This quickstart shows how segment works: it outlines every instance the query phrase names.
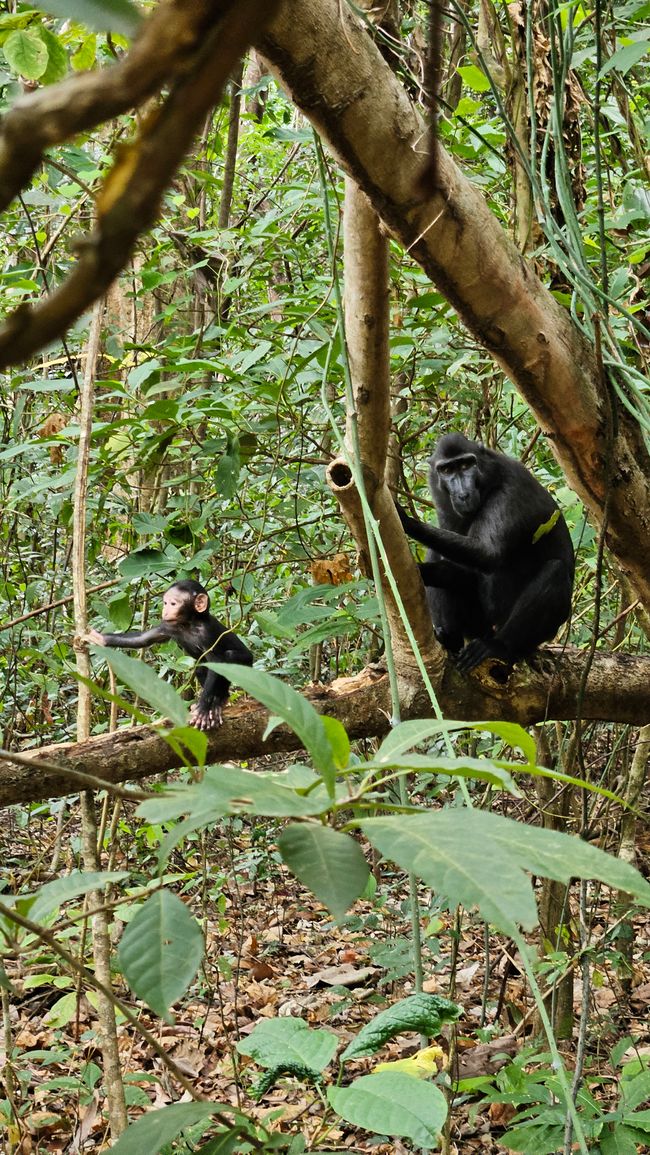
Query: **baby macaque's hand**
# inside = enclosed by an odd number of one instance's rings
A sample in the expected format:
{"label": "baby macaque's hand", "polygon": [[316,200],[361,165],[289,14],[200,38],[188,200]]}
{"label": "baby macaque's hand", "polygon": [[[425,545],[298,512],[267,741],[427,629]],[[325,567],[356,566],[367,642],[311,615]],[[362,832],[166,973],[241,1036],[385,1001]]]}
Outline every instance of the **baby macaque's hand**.
{"label": "baby macaque's hand", "polygon": [[84,634],[83,640],[97,645],[103,646],[106,645],[104,635],[93,628],[91,628],[85,636]]}

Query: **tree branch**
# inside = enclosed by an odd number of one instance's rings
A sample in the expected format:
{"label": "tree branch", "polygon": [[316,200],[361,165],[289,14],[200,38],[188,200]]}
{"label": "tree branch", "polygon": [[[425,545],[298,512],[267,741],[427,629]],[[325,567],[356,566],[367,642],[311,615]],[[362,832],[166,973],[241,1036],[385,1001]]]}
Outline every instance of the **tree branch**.
{"label": "tree branch", "polygon": [[[13,197],[30,177],[46,146],[140,102],[165,80],[176,77],[176,83],[158,113],[147,116],[137,139],[123,147],[98,199],[98,219],[95,231],[78,245],[79,258],[61,288],[34,305],[22,305],[0,329],[0,368],[23,361],[48,342],[63,334],[72,322],[103,294],[127,262],[140,235],[155,222],[162,195],[210,109],[219,100],[234,65],[277,6],[277,0],[198,0],[194,5],[172,0],[156,9],[128,57],[114,68],[72,79],[17,102],[5,120],[0,143],[0,207]],[[162,56],[168,71],[161,71],[155,49],[162,41],[166,46]],[[143,66],[144,50],[158,65]],[[174,51],[168,50],[177,35]],[[145,74],[138,78],[138,64]]]}
{"label": "tree branch", "polygon": [[420,180],[426,153],[426,127],[361,22],[336,0],[285,0],[258,46],[286,90],[327,141],[345,169],[363,189],[385,223],[455,307],[463,321],[517,385],[548,435],[569,482],[601,524],[609,488],[608,543],[645,604],[650,605],[650,457],[637,423],[623,410],[618,416],[618,429],[610,445],[608,431],[609,398],[600,376],[594,350],[523,259],[477,189],[438,145],[438,191],[429,197],[422,192]]}
{"label": "tree branch", "polygon": [[[0,769],[0,807],[77,792],[80,782],[65,777],[65,767],[115,783],[137,781],[166,772],[180,764],[172,750],[154,730],[142,726],[127,727],[80,744],[55,745],[34,751],[29,764],[16,764],[11,753],[4,754]],[[572,719],[585,655],[579,650],[546,647],[538,652],[532,664],[516,668],[506,687],[485,687],[475,678],[463,679],[448,664],[441,684],[440,702],[446,717],[457,720],[500,718],[527,726],[545,720]],[[640,725],[650,717],[650,658],[598,652],[589,675],[582,705],[582,720],[613,721]],[[359,676],[307,691],[304,696],[320,712],[339,719],[352,739],[382,735],[389,730],[390,696],[387,678],[365,671]],[[244,749],[248,758],[301,749],[299,739],[284,725],[277,728],[264,740],[269,715],[263,707],[245,700],[228,708],[225,725],[209,735],[208,765],[240,758]],[[431,705],[423,689],[404,708],[404,718],[431,717]],[[61,773],[50,772],[38,764],[42,760],[60,765]]]}

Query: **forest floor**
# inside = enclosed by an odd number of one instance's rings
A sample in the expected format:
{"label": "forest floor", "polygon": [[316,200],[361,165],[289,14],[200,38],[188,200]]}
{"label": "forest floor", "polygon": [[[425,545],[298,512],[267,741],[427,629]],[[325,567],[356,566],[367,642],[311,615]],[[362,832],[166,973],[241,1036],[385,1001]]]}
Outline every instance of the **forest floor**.
{"label": "forest floor", "polygon": [[[141,1019],[204,1098],[233,1105],[283,1131],[304,1134],[308,1149],[403,1154],[414,1147],[359,1131],[328,1111],[318,1088],[285,1076],[256,1103],[251,1091],[262,1070],[250,1059],[236,1054],[234,1045],[263,1018],[294,1016],[338,1034],[342,1049],[375,1014],[413,992],[410,919],[405,878],[383,867],[374,897],[358,902],[341,927],[280,862],[273,846],[275,827],[267,822],[232,820],[185,844],[168,862],[166,881],[186,900],[206,931],[207,956],[187,999],[174,1010],[173,1023],[165,1024],[141,1006]],[[76,997],[75,985],[48,948],[32,945],[6,967],[14,989],[9,1001],[22,1136],[21,1154],[103,1151],[108,1141],[94,1007],[89,996]],[[517,1056],[524,1075],[522,1107],[552,1102],[551,1088],[543,1079],[550,1069],[545,1046],[531,1047],[534,1012],[531,996],[508,942],[490,933],[468,912],[450,913],[422,890],[425,991],[457,1001],[464,1013],[455,1027],[444,1029],[440,1042],[446,1054],[456,1054],[462,1077],[487,1078],[492,1089],[501,1050]],[[593,957],[585,1070],[592,1093],[605,1109],[612,1109],[621,1061],[641,1054],[650,1063],[650,918],[636,916],[634,970],[625,999],[615,941],[608,942],[607,927],[614,922],[607,892],[592,899],[594,940],[602,944]],[[18,810],[0,831],[0,849],[10,889],[31,889],[48,878],[57,824],[46,809],[26,825],[18,825]],[[504,1153],[503,1136],[515,1113],[514,1093],[492,1104],[477,1090],[452,1102],[448,1152],[467,1155]],[[118,1031],[131,1120],[145,1107],[161,1107],[183,1097],[167,1071],[133,1027],[123,1022]],[[155,875],[155,849],[136,833],[139,824],[125,811],[117,829],[111,868],[131,870],[136,885]],[[394,1037],[372,1058],[345,1064],[344,1081],[369,1072],[375,1064],[414,1055],[420,1045],[417,1034]],[[76,866],[78,814],[72,805],[63,835],[63,870]],[[77,952],[82,942],[78,923],[56,932],[68,948]],[[569,1067],[573,1067],[574,1040],[560,1044]],[[116,991],[135,1007],[135,1001],[116,974]],[[582,991],[576,974],[574,1002],[577,1025]],[[325,1086],[337,1077],[336,1063],[325,1071]]]}

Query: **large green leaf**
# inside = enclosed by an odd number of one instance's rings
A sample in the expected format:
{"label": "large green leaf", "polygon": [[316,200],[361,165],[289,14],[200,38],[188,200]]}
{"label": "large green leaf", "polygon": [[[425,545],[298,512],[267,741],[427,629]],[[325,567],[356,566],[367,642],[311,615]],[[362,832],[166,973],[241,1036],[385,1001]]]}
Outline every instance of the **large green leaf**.
{"label": "large green leaf", "polygon": [[273,817],[307,817],[317,815],[327,809],[328,801],[321,784],[320,789],[303,795],[286,783],[286,775],[282,773],[259,774],[238,767],[217,765],[208,767],[201,781],[178,786],[141,803],[138,809],[138,815],[153,823],[172,821],[185,814],[191,816],[196,826],[214,822],[225,816],[247,813]]}
{"label": "large green leaf", "polygon": [[531,882],[508,850],[490,840],[487,824],[480,834],[465,821],[472,812],[455,808],[431,814],[405,815],[364,820],[361,825],[365,834],[384,856],[393,860],[403,869],[414,874],[455,905],[476,906],[484,919],[510,934],[519,923],[530,930],[536,925],[537,911]]}
{"label": "large green leaf", "polygon": [[377,768],[383,771],[387,769],[410,771],[420,773],[440,774],[450,777],[468,777],[497,786],[517,796],[521,793],[512,778],[510,770],[498,766],[488,759],[482,759],[461,755],[457,758],[451,758],[440,755],[427,755],[416,753],[408,753],[401,756],[385,756],[379,764],[375,759],[363,765],[364,772]]}
{"label": "large green leaf", "polygon": [[105,872],[85,872],[75,871],[70,874],[44,884],[31,895],[20,895],[16,900],[16,907],[22,914],[28,914],[33,921],[38,922],[67,902],[93,890],[101,889],[110,883],[118,882],[128,877],[128,872],[123,871]]}
{"label": "large green leaf", "polygon": [[283,859],[296,875],[340,922],[351,905],[363,892],[367,883],[369,869],[359,845],[352,836],[340,832],[330,827],[314,823],[295,823],[288,826],[279,837],[278,846]]}
{"label": "large green leaf", "polygon": [[298,736],[313,759],[316,768],[322,776],[332,798],[334,794],[336,772],[332,747],[322,720],[314,708],[302,695],[276,678],[261,671],[234,664],[205,663],[210,667],[244,689],[285,722]]}
{"label": "large green leaf", "polygon": [[262,1067],[272,1069],[288,1064],[296,1068],[301,1067],[317,1075],[331,1062],[338,1045],[338,1037],[333,1032],[323,1029],[314,1029],[301,1019],[292,1017],[260,1020],[251,1033],[236,1044],[237,1052],[251,1057]]}
{"label": "large green leaf", "polygon": [[188,717],[188,706],[173,687],[163,680],[144,662],[133,659],[118,650],[99,646],[92,648],[94,652],[102,655],[120,680],[128,686],[140,697],[151,706],[164,718],[171,719],[177,727],[186,725]]}
{"label": "large green leaf", "polygon": [[367,819],[361,825],[368,838],[382,853],[447,897],[454,905],[477,906],[483,918],[508,934],[519,924],[530,931],[537,923],[537,912],[529,872],[567,882],[574,876],[599,879],[618,889],[624,889],[650,906],[650,886],[633,867],[572,836],[528,826],[496,815],[475,810],[448,809],[434,813]]}
{"label": "large green leaf", "polygon": [[341,1062],[372,1055],[395,1035],[408,1031],[417,1032],[430,1038],[438,1035],[443,1024],[456,1021],[462,1013],[462,1007],[442,997],[422,992],[405,998],[377,1015],[363,1027],[341,1055]]}
{"label": "large green leaf", "polygon": [[68,58],[67,53],[61,42],[44,24],[38,31],[46,46],[48,54],[48,62],[47,67],[41,78],[41,84],[53,84],[63,79],[68,71]]}
{"label": "large green leaf", "polygon": [[135,35],[142,21],[142,15],[135,4],[127,0],[38,0],[36,7],[41,10],[64,19],[73,20],[99,31],[119,33],[129,38]]}
{"label": "large green leaf", "polygon": [[567,883],[574,877],[600,880],[613,888],[622,890],[637,898],[645,905],[650,906],[650,885],[634,867],[575,836],[516,822],[501,816],[467,811],[469,827],[475,829],[477,837],[482,837],[486,819],[490,832],[489,837],[516,856],[520,865],[532,873]]}
{"label": "large green leaf", "polygon": [[600,70],[601,78],[610,71],[615,70],[624,75],[642,59],[650,50],[650,38],[645,37],[626,45],[613,54]]}
{"label": "large green leaf", "polygon": [[123,1133],[111,1149],[114,1155],[156,1155],[180,1135],[182,1131],[195,1126],[219,1111],[232,1114],[232,1107],[223,1104],[202,1102],[187,1102],[174,1104],[144,1114]]}
{"label": "large green leaf", "polygon": [[48,63],[48,50],[45,43],[36,30],[25,29],[12,32],[6,39],[3,45],[5,59],[14,72],[28,80],[37,80],[45,73]]}
{"label": "large green leaf", "polygon": [[513,748],[521,750],[530,766],[536,763],[536,749],[534,739],[518,724],[499,721],[464,722],[433,719],[417,719],[401,723],[392,729],[382,743],[373,760],[378,763],[387,762],[396,756],[402,754],[438,734],[449,733],[459,729],[491,733],[500,738]]}
{"label": "large green leaf", "polygon": [[418,1146],[427,1149],[437,1147],[447,1113],[446,1101],[441,1091],[430,1083],[400,1072],[381,1072],[359,1078],[348,1087],[329,1087],[328,1100],[335,1111],[348,1122],[375,1133],[409,1139]]}
{"label": "large green leaf", "polygon": [[162,889],[151,896],[139,909],[132,921],[127,925],[119,945],[118,956],[120,968],[135,994],[160,1016],[166,1018],[172,1004],[185,993],[197,972],[204,952],[204,937],[198,924],[182,901],[169,891]]}

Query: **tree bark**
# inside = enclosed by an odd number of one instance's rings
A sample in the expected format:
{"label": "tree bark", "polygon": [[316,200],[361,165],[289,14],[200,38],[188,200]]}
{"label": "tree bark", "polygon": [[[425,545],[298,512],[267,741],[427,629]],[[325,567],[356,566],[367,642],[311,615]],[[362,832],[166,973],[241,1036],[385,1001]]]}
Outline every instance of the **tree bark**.
{"label": "tree bark", "polygon": [[[146,726],[129,727],[76,744],[53,745],[21,755],[5,752],[0,755],[0,806],[60,796],[97,785],[97,776],[109,783],[133,782],[167,772],[181,763],[158,733]],[[464,720],[499,718],[529,726],[543,720],[574,718],[585,654],[578,650],[546,647],[538,652],[533,663],[516,668],[507,686],[483,686],[476,680],[465,680],[451,668],[446,667],[438,694],[446,718]],[[595,656],[585,690],[581,714],[583,720],[606,720],[638,724],[650,718],[650,658],[601,654]],[[365,671],[358,676],[306,691],[304,695],[318,711],[341,720],[351,739],[385,735],[390,727],[390,696],[387,678]],[[301,749],[299,739],[283,724],[264,739],[269,713],[261,706],[245,700],[228,707],[225,725],[209,735],[208,764],[240,759],[244,750],[247,758]],[[423,688],[403,708],[403,718],[431,717],[431,703]],[[66,775],[66,770],[92,776],[91,780]],[[57,770],[46,769],[42,763],[56,764]]]}
{"label": "tree bark", "polygon": [[438,192],[425,196],[418,185],[424,162],[425,125],[360,21],[336,0],[285,0],[258,45],[281,83],[328,143],[346,171],[366,193],[382,219],[458,311],[460,317],[518,387],[548,436],[569,482],[601,524],[607,507],[607,542],[642,600],[650,606],[650,457],[637,422],[623,409],[610,445],[610,399],[591,346],[520,255],[479,193],[440,147]]}

